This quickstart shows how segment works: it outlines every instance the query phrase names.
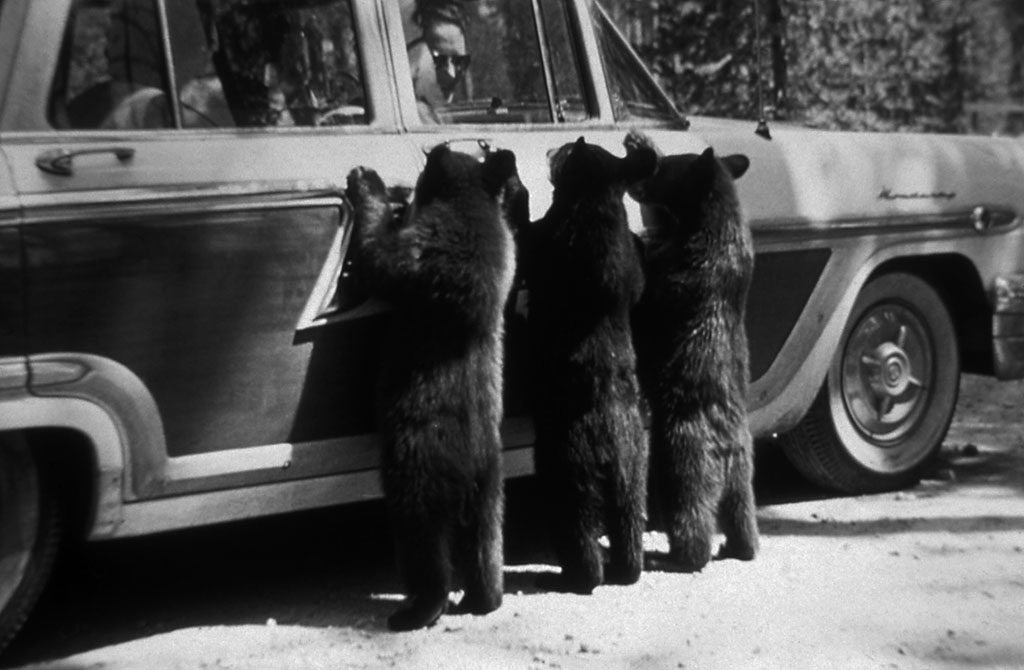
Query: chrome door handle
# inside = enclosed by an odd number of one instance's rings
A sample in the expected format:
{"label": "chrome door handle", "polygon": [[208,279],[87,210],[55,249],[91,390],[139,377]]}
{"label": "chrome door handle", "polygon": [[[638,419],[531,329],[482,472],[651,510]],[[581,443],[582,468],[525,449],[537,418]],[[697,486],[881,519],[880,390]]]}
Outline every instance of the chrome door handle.
{"label": "chrome door handle", "polygon": [[87,149],[71,150],[60,148],[48,150],[38,155],[35,162],[38,168],[49,173],[64,176],[71,176],[73,172],[73,161],[75,157],[83,155],[111,153],[122,163],[131,159],[135,153],[135,149],[130,147],[101,147]]}

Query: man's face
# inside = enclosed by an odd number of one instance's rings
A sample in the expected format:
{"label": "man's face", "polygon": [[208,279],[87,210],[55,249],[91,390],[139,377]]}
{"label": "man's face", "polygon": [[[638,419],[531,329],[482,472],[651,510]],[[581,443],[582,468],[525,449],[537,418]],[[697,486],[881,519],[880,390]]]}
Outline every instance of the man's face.
{"label": "man's face", "polygon": [[458,25],[442,22],[437,22],[424,26],[423,37],[433,59],[436,79],[439,87],[446,101],[450,99],[456,86],[461,79],[469,62],[469,57],[466,53],[465,37]]}

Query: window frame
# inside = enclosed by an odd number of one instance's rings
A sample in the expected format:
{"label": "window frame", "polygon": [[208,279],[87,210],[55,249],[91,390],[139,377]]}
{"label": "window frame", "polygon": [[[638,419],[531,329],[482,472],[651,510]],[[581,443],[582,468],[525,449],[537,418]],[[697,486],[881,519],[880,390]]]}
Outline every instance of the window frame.
{"label": "window frame", "polygon": [[165,0],[155,0],[160,28],[164,61],[162,75],[168,78],[172,89],[167,99],[173,104],[175,127],[131,130],[57,128],[50,122],[48,110],[52,82],[57,73],[64,37],[74,0],[48,0],[44,3],[27,0],[3,0],[3,22],[0,26],[0,54],[12,56],[0,62],[0,92],[17,91],[18,95],[0,97],[0,133],[45,137],[60,136],[141,137],[220,133],[240,134],[351,133],[386,133],[398,130],[398,119],[394,99],[390,59],[388,53],[381,0],[350,0],[367,108],[367,123],[355,125],[272,127],[182,127],[176,77],[169,39]]}
{"label": "window frame", "polygon": [[564,5],[568,32],[572,41],[571,49],[582,88],[581,92],[587,108],[587,118],[558,121],[557,101],[554,94],[556,87],[550,48],[550,34],[539,0],[529,0],[534,29],[537,33],[538,47],[544,81],[544,89],[550,121],[534,122],[483,123],[479,122],[431,124],[423,122],[419,117],[400,10],[395,2],[386,3],[393,8],[388,17],[392,60],[394,64],[396,95],[404,128],[413,133],[455,132],[461,129],[482,129],[494,131],[552,130],[560,128],[608,125],[612,118],[600,103],[601,96],[595,83],[602,80],[595,78],[588,53],[597,53],[589,50],[588,44],[594,44],[585,34],[590,28],[581,23],[577,0],[557,0]]}
{"label": "window frame", "polygon": [[[588,25],[594,40],[594,63],[602,69],[603,88],[609,113],[614,122],[645,126],[647,125],[662,126],[667,125],[673,127],[679,125],[684,129],[689,128],[689,122],[672,100],[652,75],[649,68],[640,57],[603,6],[598,0],[587,0],[592,18]],[[642,116],[622,119],[616,118],[612,94],[611,75],[608,71],[601,46],[598,30],[610,30],[610,37],[616,40],[627,56],[639,70],[646,74],[647,81],[658,94],[659,100],[674,114],[655,117]],[[604,27],[599,28],[598,22],[603,22]]]}

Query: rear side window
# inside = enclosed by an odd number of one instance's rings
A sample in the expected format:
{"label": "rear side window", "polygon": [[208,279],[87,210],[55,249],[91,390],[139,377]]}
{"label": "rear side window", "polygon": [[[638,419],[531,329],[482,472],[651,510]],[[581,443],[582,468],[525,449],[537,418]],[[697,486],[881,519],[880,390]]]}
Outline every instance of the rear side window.
{"label": "rear side window", "polygon": [[[368,113],[350,0],[327,0],[299,3],[286,0],[177,0],[166,3],[166,32],[155,0],[76,0],[70,17],[49,106],[50,123],[60,129],[121,129],[253,127],[320,126],[368,123]],[[172,84],[163,46],[166,33],[175,74]]]}
{"label": "rear side window", "polygon": [[213,94],[216,104],[226,106],[235,125],[245,127],[350,125],[368,123],[365,90],[350,0],[336,0],[315,2],[230,0],[194,0],[203,30],[187,30],[174,25],[176,17],[170,17],[174,55],[180,71],[182,110],[188,125],[223,125],[226,120],[212,115],[213,108],[204,101]]}
{"label": "rear side window", "polygon": [[74,4],[69,19],[57,75],[52,89],[49,113],[50,122],[57,128],[86,129],[143,129],[173,127],[156,5],[152,0],[124,0],[113,2],[79,1]]}

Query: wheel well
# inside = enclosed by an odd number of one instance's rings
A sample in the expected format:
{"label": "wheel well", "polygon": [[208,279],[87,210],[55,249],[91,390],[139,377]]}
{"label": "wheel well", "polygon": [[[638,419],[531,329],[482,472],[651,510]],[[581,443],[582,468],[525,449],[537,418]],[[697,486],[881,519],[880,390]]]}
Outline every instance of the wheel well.
{"label": "wheel well", "polygon": [[905,272],[913,274],[928,282],[940,295],[950,312],[956,332],[963,372],[979,374],[993,374],[993,365],[991,312],[980,276],[970,260],[958,254],[943,254],[939,255],[899,258],[887,261],[873,271],[872,277],[893,272]]}
{"label": "wheel well", "polygon": [[96,463],[91,443],[87,437],[78,431],[62,428],[35,428],[22,431],[22,435],[37,458],[48,486],[58,492],[68,538],[78,539],[86,537],[95,515],[95,481]]}

